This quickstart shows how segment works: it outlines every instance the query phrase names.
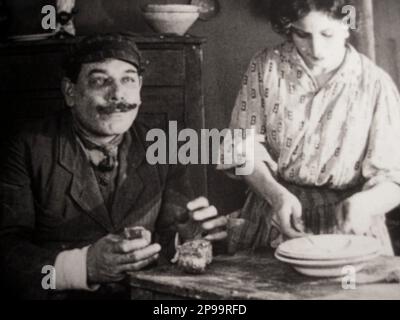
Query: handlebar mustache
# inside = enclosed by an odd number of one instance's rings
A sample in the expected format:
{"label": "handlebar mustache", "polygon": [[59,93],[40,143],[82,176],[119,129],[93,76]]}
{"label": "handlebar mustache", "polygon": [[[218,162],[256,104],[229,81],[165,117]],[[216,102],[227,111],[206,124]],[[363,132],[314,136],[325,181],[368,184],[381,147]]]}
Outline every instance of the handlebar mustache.
{"label": "handlebar mustache", "polygon": [[120,102],[122,103],[111,104],[104,106],[97,106],[96,108],[98,113],[103,114],[110,114],[118,112],[128,112],[128,111],[136,109],[138,106],[138,104],[131,104]]}

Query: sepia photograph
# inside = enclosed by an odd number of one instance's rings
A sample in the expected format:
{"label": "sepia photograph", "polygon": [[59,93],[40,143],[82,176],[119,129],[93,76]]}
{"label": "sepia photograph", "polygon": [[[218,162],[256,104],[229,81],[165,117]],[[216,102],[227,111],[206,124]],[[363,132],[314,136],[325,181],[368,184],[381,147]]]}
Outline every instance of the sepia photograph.
{"label": "sepia photograph", "polygon": [[103,300],[152,301],[148,316],[185,318],[218,315],[247,318],[254,312],[249,301],[286,300],[400,300],[400,2],[396,0],[0,0],[0,152],[0,287],[2,300]]}

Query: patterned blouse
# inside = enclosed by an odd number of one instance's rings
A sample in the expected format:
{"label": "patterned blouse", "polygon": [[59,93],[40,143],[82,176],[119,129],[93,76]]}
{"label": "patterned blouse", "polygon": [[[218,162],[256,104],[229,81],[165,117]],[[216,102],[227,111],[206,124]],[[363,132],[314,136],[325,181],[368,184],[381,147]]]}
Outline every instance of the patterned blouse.
{"label": "patterned blouse", "polygon": [[[252,60],[248,69],[244,76],[242,86],[234,107],[230,127],[243,129],[254,128],[257,133],[265,136],[266,149],[278,168],[278,179],[293,185],[296,190],[299,186],[325,188],[331,191],[349,190],[355,187],[367,189],[383,181],[392,181],[400,184],[400,95],[390,76],[366,57],[359,53],[349,44],[344,61],[335,74],[323,87],[319,88],[315,79],[294,46],[293,42],[286,42],[273,49],[266,49],[257,54]],[[310,204],[302,204],[305,211],[309,208],[309,219],[315,220],[315,207],[310,209]],[[327,220],[321,217],[316,232],[329,232],[331,225],[324,229],[319,225]],[[304,190],[299,190],[296,195],[301,199]],[[254,194],[248,198],[247,206],[255,207],[248,203]],[[322,200],[319,204],[325,208],[326,203]],[[325,211],[321,216],[327,216]],[[311,229],[315,230],[315,223]]]}
{"label": "patterned blouse", "polygon": [[231,128],[255,128],[257,133],[265,135],[268,152],[277,163],[280,176],[286,181],[309,186],[328,186],[334,189],[342,189],[361,184],[370,187],[383,180],[388,180],[400,183],[400,95],[390,76],[349,45],[345,60],[334,76],[321,89],[291,42],[287,42],[272,50],[264,50],[253,58],[243,80],[243,84],[234,108],[231,123]]}

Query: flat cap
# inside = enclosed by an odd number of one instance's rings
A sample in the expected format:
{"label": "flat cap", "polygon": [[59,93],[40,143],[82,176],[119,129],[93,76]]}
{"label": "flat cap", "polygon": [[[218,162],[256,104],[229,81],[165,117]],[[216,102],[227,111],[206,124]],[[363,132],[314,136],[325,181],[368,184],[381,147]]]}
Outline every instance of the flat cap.
{"label": "flat cap", "polygon": [[108,58],[113,58],[128,62],[135,66],[139,71],[143,71],[143,64],[141,54],[136,44],[133,40],[132,37],[127,34],[117,33],[111,34],[100,34],[88,36],[84,38],[75,45],[67,59],[66,63],[70,65],[82,64],[85,63],[98,62]]}

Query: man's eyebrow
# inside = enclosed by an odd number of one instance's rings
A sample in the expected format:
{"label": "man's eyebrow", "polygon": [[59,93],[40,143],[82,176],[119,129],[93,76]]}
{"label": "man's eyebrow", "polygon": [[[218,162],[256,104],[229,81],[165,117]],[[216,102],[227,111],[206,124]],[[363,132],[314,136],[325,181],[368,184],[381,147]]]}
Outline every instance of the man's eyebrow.
{"label": "man's eyebrow", "polygon": [[91,70],[90,70],[88,74],[89,76],[95,74],[95,73],[99,73],[106,74],[107,72],[105,70],[101,69],[93,69]]}
{"label": "man's eyebrow", "polygon": [[[106,74],[108,74],[106,70],[97,68],[90,70],[88,74],[88,76],[90,76],[97,73]],[[134,69],[128,69],[123,72],[128,73],[137,74],[138,72],[138,71]]]}

